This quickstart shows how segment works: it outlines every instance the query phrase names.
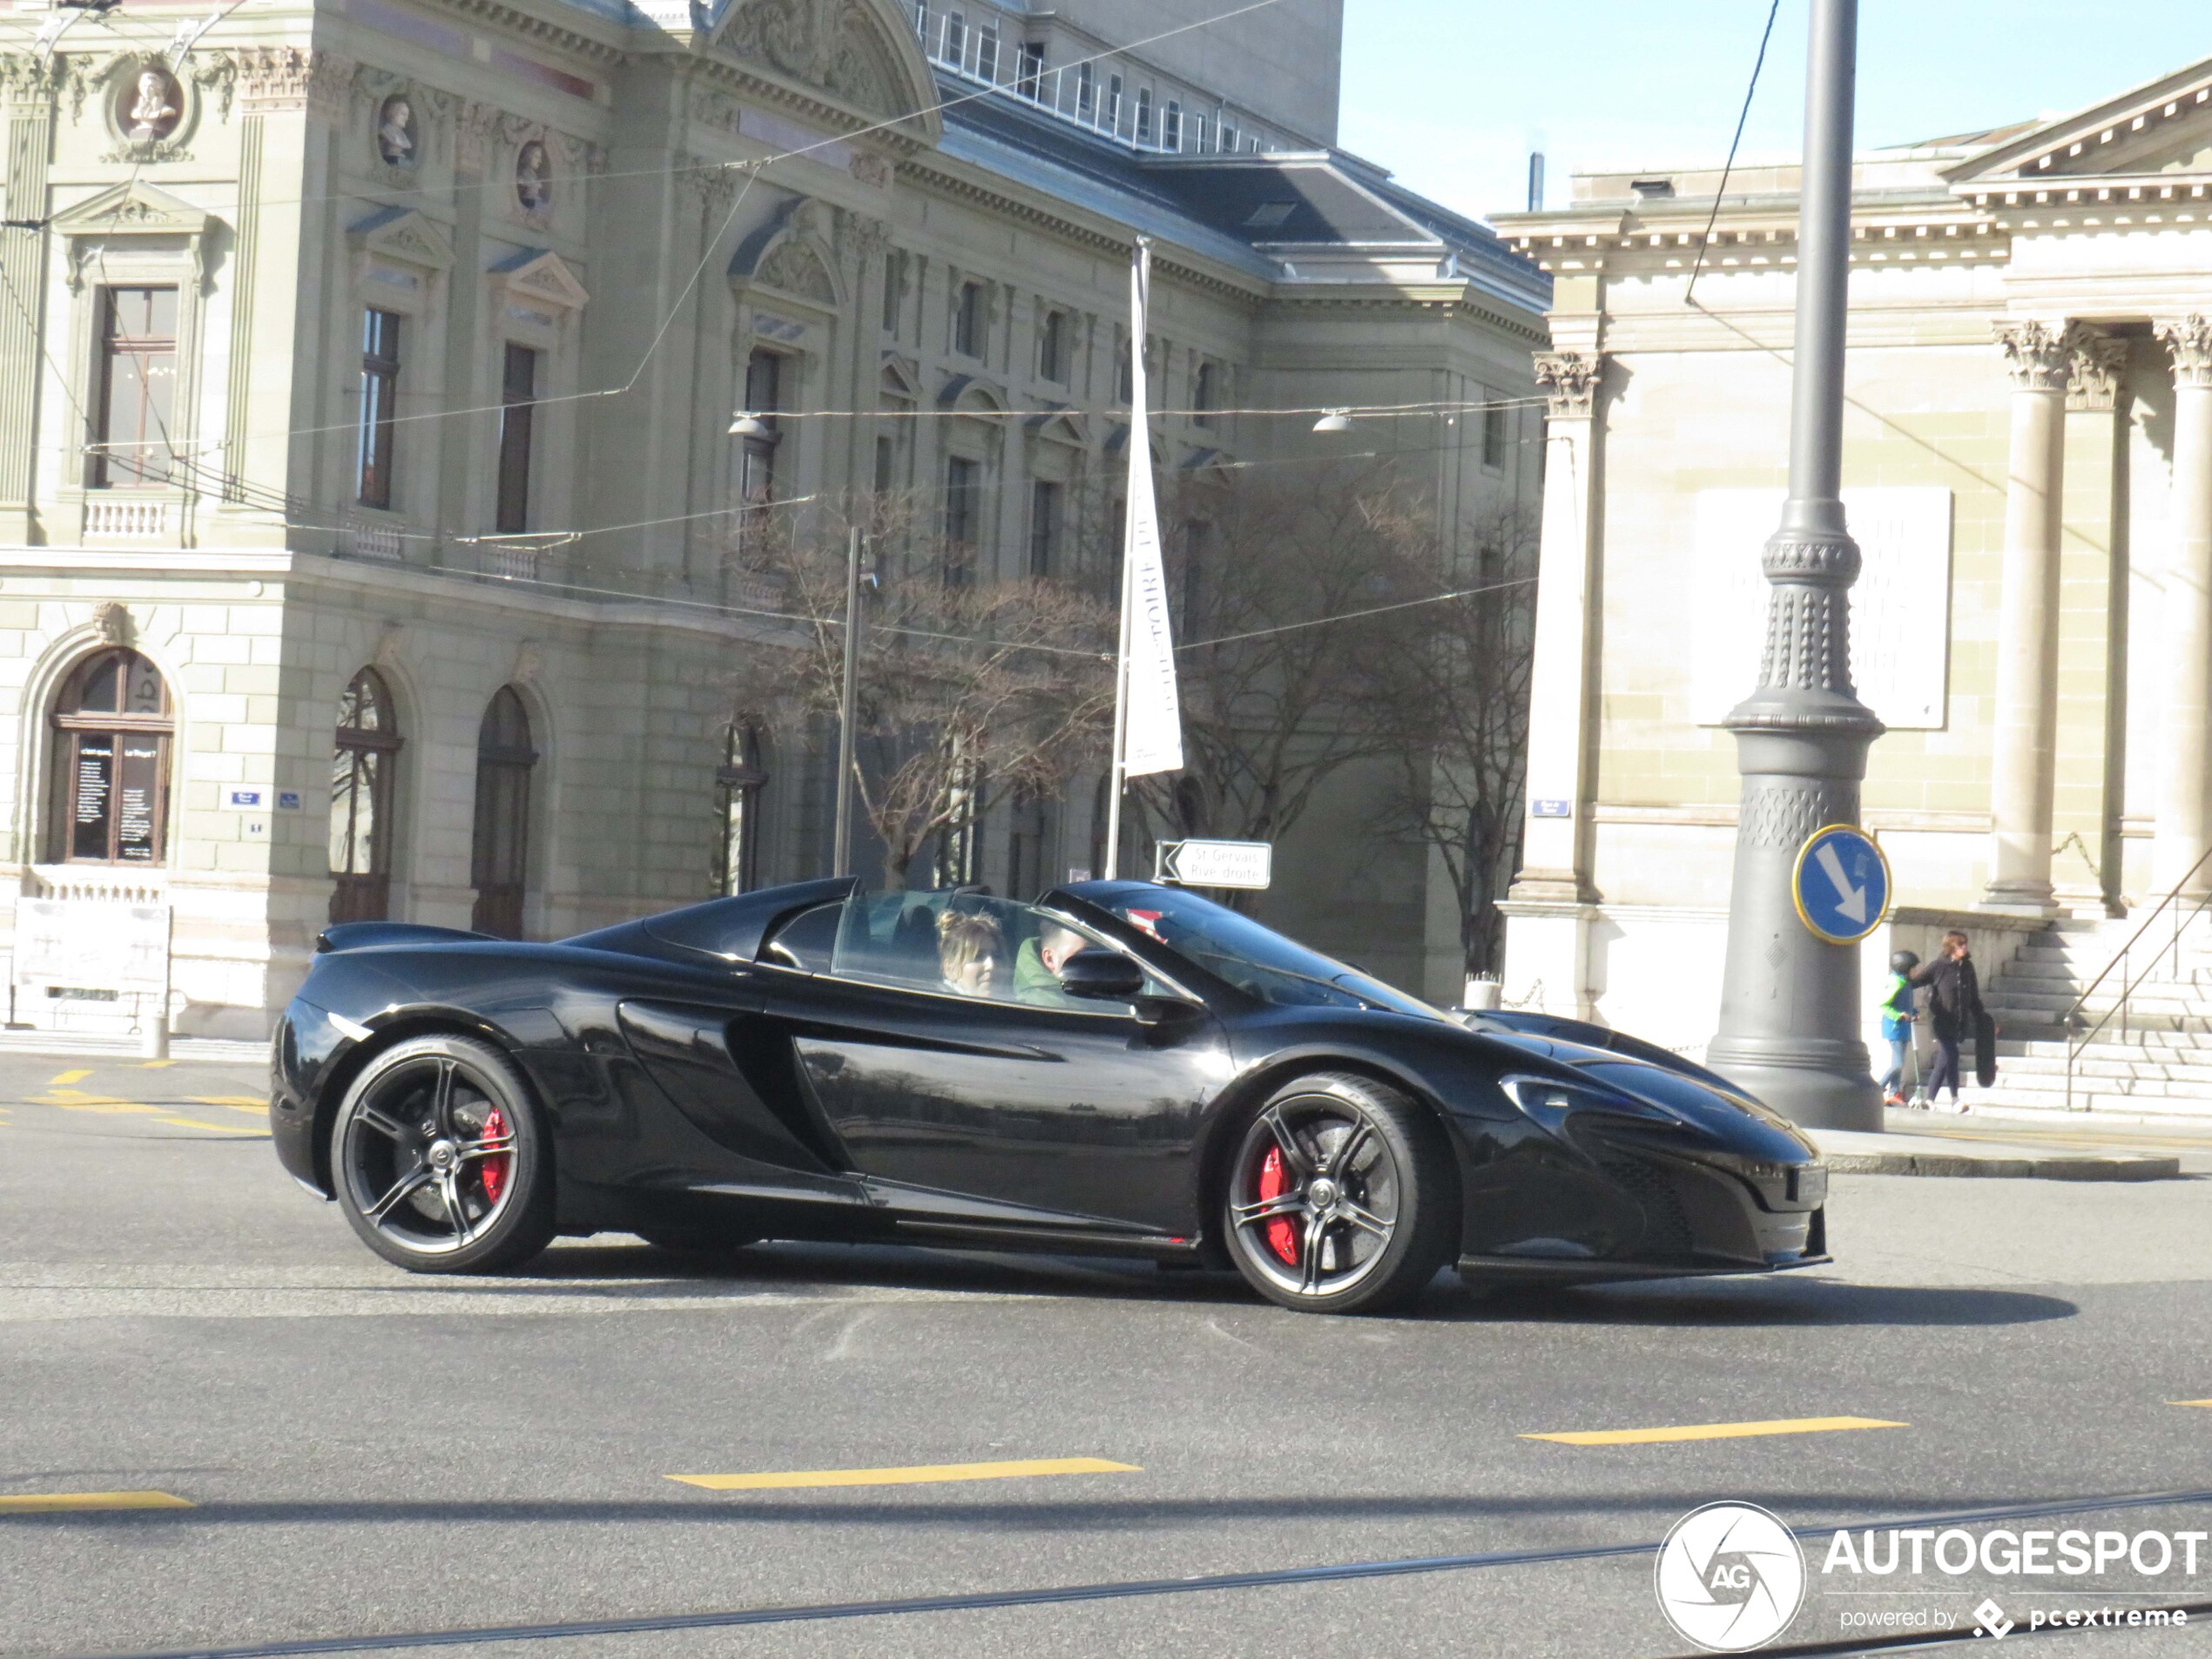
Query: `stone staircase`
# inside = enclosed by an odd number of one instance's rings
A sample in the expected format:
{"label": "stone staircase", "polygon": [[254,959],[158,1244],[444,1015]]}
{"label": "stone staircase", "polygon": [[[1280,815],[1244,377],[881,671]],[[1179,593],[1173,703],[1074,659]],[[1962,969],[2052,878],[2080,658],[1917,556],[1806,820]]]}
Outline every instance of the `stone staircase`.
{"label": "stone staircase", "polygon": [[[2183,927],[2177,944],[2163,917],[2135,944],[2128,963],[2108,974],[2074,1023],[2078,1035],[2110,1011],[2111,1016],[2074,1058],[2073,1109],[2133,1116],[2189,1116],[2212,1122],[2212,916],[2202,916]],[[1963,1097],[1967,1106],[2064,1110],[2067,1105],[2067,1012],[2142,926],[2140,919],[2057,923],[2031,937],[1984,988],[1985,1001],[2001,1028],[1997,1087],[1981,1091],[1969,1080]],[[2121,991],[2137,974],[2144,975],[2120,1012]]]}

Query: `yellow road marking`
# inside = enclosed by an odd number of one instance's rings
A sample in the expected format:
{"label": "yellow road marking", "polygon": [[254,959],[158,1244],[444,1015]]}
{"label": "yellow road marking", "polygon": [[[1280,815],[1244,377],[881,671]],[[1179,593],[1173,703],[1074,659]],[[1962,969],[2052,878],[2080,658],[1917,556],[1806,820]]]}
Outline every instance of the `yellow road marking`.
{"label": "yellow road marking", "polygon": [[199,1103],[221,1107],[260,1116],[266,1114],[268,1103],[266,1097],[239,1096],[194,1096],[191,1098]]}
{"label": "yellow road marking", "polygon": [[137,1063],[137,1069],[165,1069],[174,1065],[177,1062],[172,1059],[157,1059]]}
{"label": "yellow road marking", "polygon": [[64,1086],[77,1083],[92,1075],[91,1069],[80,1069],[64,1071],[50,1080],[52,1086]]}
{"label": "yellow road marking", "polygon": [[1141,1472],[1138,1467],[1100,1459],[1080,1457],[895,1467],[730,1474],[671,1475],[668,1479],[708,1489],[724,1491],[948,1482],[1062,1474]]}
{"label": "yellow road marking", "polygon": [[101,1493],[0,1494],[0,1514],[17,1514],[192,1507],[190,1501],[162,1491],[126,1491]]}
{"label": "yellow road marking", "polygon": [[2191,1400],[2176,1400],[2167,1402],[2172,1406],[2212,1408],[2212,1399]]}
{"label": "yellow road marking", "polygon": [[1584,1446],[1664,1443],[1831,1432],[1845,1430],[1907,1427],[1909,1424],[1858,1417],[1842,1416],[1640,1429],[1522,1434],[1520,1438]]}

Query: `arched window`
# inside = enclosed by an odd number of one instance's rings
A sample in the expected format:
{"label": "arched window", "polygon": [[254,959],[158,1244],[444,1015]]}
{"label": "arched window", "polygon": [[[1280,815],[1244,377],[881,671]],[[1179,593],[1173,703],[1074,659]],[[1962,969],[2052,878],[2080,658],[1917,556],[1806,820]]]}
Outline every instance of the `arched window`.
{"label": "arched window", "polygon": [[155,665],[134,651],[115,648],[98,651],[75,668],[64,685],[54,708],[53,807],[49,832],[49,855],[53,860],[159,865],[165,844],[168,776],[174,721],[165,684]]}
{"label": "arched window", "polygon": [[528,715],[518,694],[510,686],[502,688],[492,698],[480,725],[472,846],[472,882],[477,892],[471,926],[477,931],[507,938],[520,938],[527,876],[531,772],[536,760]]}
{"label": "arched window", "polygon": [[381,920],[388,917],[395,765],[401,741],[389,691],[374,668],[363,668],[347,686],[339,701],[332,765],[328,861],[335,883],[328,912],[332,923]]}
{"label": "arched window", "polygon": [[724,759],[717,772],[718,821],[717,892],[728,897],[760,886],[759,867],[762,839],[761,797],[768,779],[762,734],[757,725],[746,721],[726,729]]}

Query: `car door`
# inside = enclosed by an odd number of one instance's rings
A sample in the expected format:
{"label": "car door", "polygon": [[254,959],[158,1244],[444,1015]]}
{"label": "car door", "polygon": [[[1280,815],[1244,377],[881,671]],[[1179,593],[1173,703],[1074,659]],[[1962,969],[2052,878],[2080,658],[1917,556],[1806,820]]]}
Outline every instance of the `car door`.
{"label": "car door", "polygon": [[939,974],[931,921],[952,909],[1000,918],[1008,947],[1033,943],[1043,914],[1008,901],[908,894],[855,896],[828,971],[770,995],[771,1012],[788,1026],[804,1082],[852,1163],[890,1204],[919,1217],[1008,1228],[1104,1226],[1188,1238],[1198,1228],[1192,1155],[1204,1109],[1231,1072],[1220,1026],[1200,1005],[1016,1001],[1009,983],[990,995],[959,995]]}

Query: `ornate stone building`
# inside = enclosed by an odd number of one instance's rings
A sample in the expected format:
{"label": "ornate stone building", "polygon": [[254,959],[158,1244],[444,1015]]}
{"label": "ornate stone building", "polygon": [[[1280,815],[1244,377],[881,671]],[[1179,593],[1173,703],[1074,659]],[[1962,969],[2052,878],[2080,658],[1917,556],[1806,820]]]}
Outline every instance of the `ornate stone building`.
{"label": "ornate stone building", "polygon": [[[1851,657],[1859,692],[1889,728],[1872,751],[1863,813],[1893,865],[1898,914],[1862,954],[1871,979],[1890,952],[1955,919],[1978,933],[1984,975],[2052,920],[2116,917],[2183,882],[2207,846],[2212,697],[2212,62],[2201,62],[2066,117],[1862,155],[1855,175],[1844,465],[1845,502],[1865,563],[1853,594]],[[1536,370],[1551,397],[1525,866],[1510,905],[1507,1000],[1600,1017],[1696,1052],[1714,1030],[1738,795],[1733,741],[1720,723],[1756,683],[1765,599],[1758,558],[1784,493],[1797,199],[1794,165],[1737,169],[1709,236],[1717,172],[1653,169],[1577,177],[1568,207],[1499,218],[1501,231],[1554,277],[1551,347]],[[1795,846],[1817,825],[1811,816],[1747,829]]]}
{"label": "ornate stone building", "polygon": [[[1495,239],[1332,149],[1339,0],[1285,0],[1233,55],[1184,37],[1131,47],[1170,8],[1096,2],[1062,13],[900,0],[354,0],[226,10],[136,4],[98,13],[17,3],[0,14],[7,136],[0,302],[0,907],[17,914],[11,1007],[17,1023],[125,1022],[91,934],[134,906],[171,928],[169,1018],[181,1033],[258,1035],[327,919],[381,915],[551,937],[728,887],[818,873],[826,863],[829,770],[816,745],[775,745],[733,724],[724,671],[733,653],[780,649],[729,568],[738,505],[883,486],[953,496],[989,570],[1047,569],[1077,531],[1071,480],[1109,475],[1128,436],[1117,383],[1132,235],[1155,238],[1154,442],[1165,466],[1320,452],[1310,425],[1232,411],[1523,397],[1547,286]],[[1453,954],[1417,852],[1351,860],[1324,819],[1285,855],[1278,913],[1409,981]],[[1440,418],[1389,423],[1430,486],[1446,537],[1536,490],[1534,417],[1518,407],[1499,448],[1440,442]],[[1089,787],[1033,824],[1025,881],[1091,858]],[[1007,883],[1013,829],[982,826],[975,873]]]}

